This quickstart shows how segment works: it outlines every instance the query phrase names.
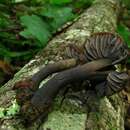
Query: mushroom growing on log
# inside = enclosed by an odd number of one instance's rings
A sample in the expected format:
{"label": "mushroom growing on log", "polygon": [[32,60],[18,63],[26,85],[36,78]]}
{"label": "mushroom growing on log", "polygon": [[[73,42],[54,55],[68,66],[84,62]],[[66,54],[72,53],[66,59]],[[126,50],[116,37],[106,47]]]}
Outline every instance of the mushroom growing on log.
{"label": "mushroom growing on log", "polygon": [[[70,45],[69,49],[67,49],[68,55],[71,59],[66,59],[53,64],[50,64],[43,68],[38,72],[32,76],[32,78],[22,81],[17,82],[14,87],[16,90],[16,98],[18,102],[21,106],[20,114],[22,114],[27,124],[30,123],[40,117],[45,118],[50,110],[52,105],[53,101],[59,92],[61,90],[66,87],[66,85],[76,82],[87,80],[92,81],[99,80],[100,82],[96,85],[95,89],[97,93],[100,97],[106,96],[110,96],[115,93],[123,89],[126,85],[129,78],[125,66],[128,54],[128,50],[126,45],[122,39],[118,36],[114,34],[110,33],[102,32],[104,33],[98,33],[94,34],[88,39],[86,41],[83,46],[79,48],[74,45]],[[59,72],[39,89],[38,88],[40,82],[48,76],[55,72]],[[120,70],[114,69],[114,65],[122,66]]]}

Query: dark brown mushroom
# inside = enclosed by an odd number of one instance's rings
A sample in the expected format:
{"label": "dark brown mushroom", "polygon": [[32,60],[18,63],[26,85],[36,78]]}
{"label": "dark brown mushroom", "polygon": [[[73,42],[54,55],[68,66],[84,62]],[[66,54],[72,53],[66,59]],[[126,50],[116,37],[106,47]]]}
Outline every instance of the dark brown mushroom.
{"label": "dark brown mushroom", "polygon": [[[127,46],[126,45],[120,37],[114,34],[110,33],[96,33],[98,34],[93,34],[85,43],[81,52],[77,49],[71,46],[69,49],[69,57],[73,58],[72,59],[64,60],[54,64],[48,65],[44,68],[43,68],[38,72],[34,75],[33,75],[31,79],[16,83],[14,88],[18,90],[20,90],[20,92],[17,91],[17,99],[20,103],[21,97],[19,96],[23,91],[25,95],[25,99],[23,100],[22,101],[21,105],[22,105],[20,113],[23,115],[26,120],[26,121],[31,122],[38,118],[41,114],[43,118],[47,115],[50,110],[52,104],[54,99],[60,90],[64,88],[66,85],[76,81],[91,80],[89,81],[93,80],[102,79],[102,82],[95,87],[95,88],[97,92],[100,96],[109,96],[123,89],[126,84],[128,80],[128,76],[126,72],[116,72],[113,68],[112,66],[119,63],[124,65],[126,62],[128,54]],[[39,89],[38,88],[39,85],[42,80],[51,74],[56,72],[60,72],[57,74]],[[103,68],[108,67],[108,66],[111,68],[110,71],[104,71]],[[76,66],[81,60],[83,64]],[[30,89],[30,94],[28,95],[29,91]],[[112,72],[111,70],[112,68],[113,70]]]}
{"label": "dark brown mushroom", "polygon": [[98,72],[98,70],[107,66],[111,65],[111,60],[107,59],[99,59],[101,60],[96,60],[70,69],[60,72],[56,75],[50,80],[42,87],[35,93],[31,100],[32,101],[25,101],[20,111],[22,117],[23,116],[27,125],[31,123],[40,117],[45,118],[50,111],[52,107],[53,101],[56,96],[60,90],[64,88],[68,84],[74,82],[82,81],[87,79],[89,80],[93,80],[98,78],[102,78],[103,79],[108,75],[109,71],[102,72]]}
{"label": "dark brown mushroom", "polygon": [[113,65],[121,62],[122,61],[126,60],[126,59],[128,55],[128,48],[127,46],[121,38],[121,37],[116,34],[111,33],[107,32],[102,32],[100,33],[96,33],[92,34],[90,38],[85,41],[84,45],[78,48],[77,50],[78,47],[74,46],[76,45],[70,45],[68,52],[69,57],[77,59],[81,62],[81,61],[88,62],[94,60],[96,60],[102,58],[107,58],[112,60],[113,61]]}

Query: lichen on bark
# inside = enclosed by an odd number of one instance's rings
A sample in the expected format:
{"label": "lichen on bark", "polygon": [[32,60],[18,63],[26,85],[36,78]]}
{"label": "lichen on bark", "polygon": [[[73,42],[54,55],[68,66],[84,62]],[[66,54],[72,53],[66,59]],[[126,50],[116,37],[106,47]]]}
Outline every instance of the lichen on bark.
{"label": "lichen on bark", "polygon": [[[43,66],[47,63],[55,62],[61,60],[65,55],[65,50],[68,44],[75,44],[79,45],[83,44],[90,35],[91,34],[97,32],[115,32],[117,20],[117,16],[119,12],[119,0],[96,0],[93,4],[89,9],[84,11],[76,22],[64,32],[61,33],[53,38],[48,44],[46,48],[42,51],[32,60],[19,71],[14,77],[14,78],[4,85],[0,90],[0,103],[1,107],[5,108],[10,106],[12,104],[8,101],[15,100],[15,92],[11,89],[16,81],[22,80],[29,76],[33,75],[35,73]],[[68,97],[64,101],[62,106],[60,108],[60,103],[61,99],[60,95],[56,98],[54,106],[54,110],[50,113],[48,119],[39,129],[42,128],[45,130],[49,129],[54,130],[112,130],[124,130],[124,104],[121,98],[116,94],[109,98],[105,98],[101,99],[97,97],[94,93],[88,92],[88,94],[83,96],[80,92],[77,94],[79,97],[86,98],[88,95],[88,98],[85,105],[83,107],[81,102],[77,100],[73,100]],[[7,130],[25,130],[20,122],[20,119],[11,118],[2,120],[0,128],[2,130],[6,129]],[[37,128],[38,124],[34,124],[33,126],[27,129],[34,130]],[[68,95],[71,95],[71,91]]]}

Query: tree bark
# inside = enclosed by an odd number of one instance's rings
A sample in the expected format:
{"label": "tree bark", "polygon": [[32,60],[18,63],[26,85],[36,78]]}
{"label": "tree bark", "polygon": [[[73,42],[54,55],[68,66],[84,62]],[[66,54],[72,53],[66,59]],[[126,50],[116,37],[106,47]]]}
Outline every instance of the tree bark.
{"label": "tree bark", "polygon": [[[14,105],[16,105],[15,100],[15,91],[11,89],[17,81],[25,79],[30,76],[37,72],[41,67],[48,63],[52,63],[61,60],[65,55],[65,50],[68,44],[73,44],[82,45],[85,41],[92,33],[99,32],[112,32],[114,33],[116,29],[116,25],[119,12],[120,6],[119,0],[96,0],[90,8],[82,13],[79,19],[71,26],[56,36],[48,43],[47,47],[36,56],[17,73],[15,75],[13,79],[0,88],[0,113]],[[60,95],[56,98],[53,110],[49,115],[48,120],[44,124],[39,127],[38,126],[39,123],[34,123],[34,125],[27,129],[33,130],[38,129],[38,130],[42,129],[47,130],[124,130],[125,105],[121,97],[118,93],[114,95],[109,98],[105,98],[99,99],[94,92],[89,91],[85,94],[83,90],[79,92],[69,92],[67,95],[61,107],[60,102],[62,97]],[[13,115],[11,115],[1,117],[0,124],[0,130],[27,130],[22,126],[20,117]],[[83,105],[81,100],[79,100],[80,98],[85,101],[85,104]],[[77,98],[71,98],[75,96]]]}

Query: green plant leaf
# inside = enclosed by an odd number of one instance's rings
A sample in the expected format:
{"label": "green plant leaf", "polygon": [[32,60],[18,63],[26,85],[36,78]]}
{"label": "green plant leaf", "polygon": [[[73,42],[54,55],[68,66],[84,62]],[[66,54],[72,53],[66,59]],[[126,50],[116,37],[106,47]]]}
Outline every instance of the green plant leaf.
{"label": "green plant leaf", "polygon": [[41,43],[38,45],[42,47],[45,46],[47,42],[51,36],[51,33],[49,32],[49,28],[48,24],[43,21],[39,16],[35,15],[24,15],[26,16],[21,16],[20,21],[21,19],[21,23],[27,28],[23,30],[25,31],[20,32],[20,35],[26,38],[30,38],[34,37],[34,39],[36,39],[40,41],[39,43]]}
{"label": "green plant leaf", "polygon": [[122,37],[127,44],[130,49],[130,30],[123,24],[119,24],[117,28],[117,31]]}
{"label": "green plant leaf", "polygon": [[6,117],[5,116],[4,112],[6,110],[4,108],[0,108],[0,118]]}
{"label": "green plant leaf", "polygon": [[[117,32],[121,35],[119,36],[123,36],[122,37],[128,46],[129,49],[130,47],[130,30],[123,24],[119,24],[117,27]],[[130,63],[130,59],[129,56],[127,62]]]}
{"label": "green plant leaf", "polygon": [[15,99],[13,102],[12,100],[12,105],[8,108],[7,109],[7,116],[15,115],[18,111],[19,111],[20,107],[16,101]]}
{"label": "green plant leaf", "polygon": [[[23,59],[25,58],[25,60],[27,56],[28,57],[32,55],[32,51],[27,51],[17,52],[11,51],[7,48],[4,46],[0,44],[0,57],[4,57],[4,59],[9,59],[10,61],[13,57],[16,61],[16,57],[17,59],[22,58],[20,59],[24,58]],[[35,50],[34,49],[34,51],[35,51]]]}
{"label": "green plant leaf", "polygon": [[48,8],[43,9],[40,13],[40,15],[47,17],[51,19],[49,22],[49,24],[53,30],[54,33],[59,27],[60,27],[68,21],[73,19],[74,17],[75,19],[76,14],[75,16],[72,12],[72,8],[66,7],[49,6]]}
{"label": "green plant leaf", "polygon": [[77,8],[86,8],[90,6],[93,2],[95,0],[78,0],[78,1],[74,3],[74,7]]}
{"label": "green plant leaf", "polygon": [[71,0],[50,0],[49,2],[52,4],[61,5],[65,4],[70,3],[73,1]]}
{"label": "green plant leaf", "polygon": [[0,17],[0,28],[4,28],[8,26],[9,24],[9,20],[4,18]]}
{"label": "green plant leaf", "polygon": [[122,1],[129,10],[130,8],[130,0],[124,0]]}

